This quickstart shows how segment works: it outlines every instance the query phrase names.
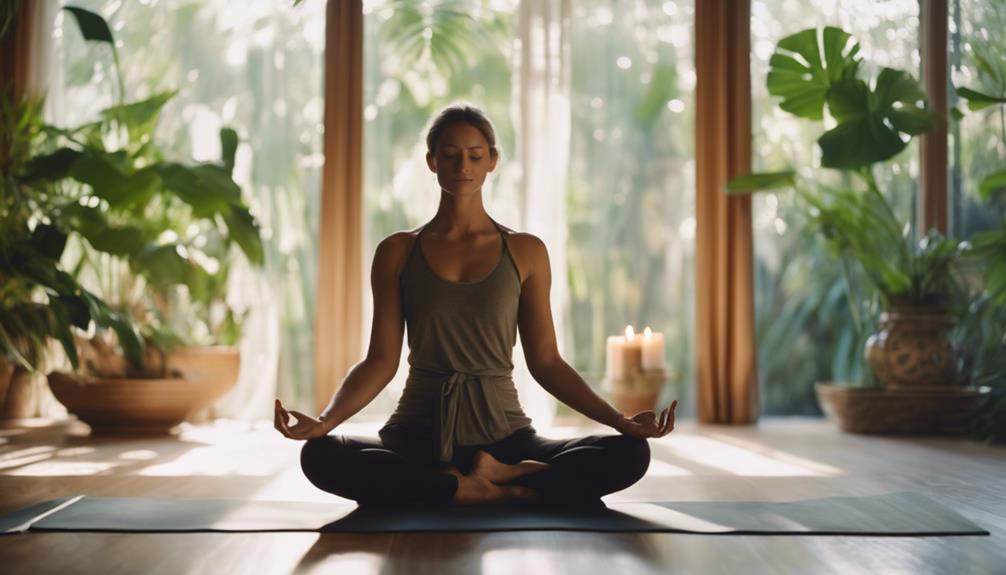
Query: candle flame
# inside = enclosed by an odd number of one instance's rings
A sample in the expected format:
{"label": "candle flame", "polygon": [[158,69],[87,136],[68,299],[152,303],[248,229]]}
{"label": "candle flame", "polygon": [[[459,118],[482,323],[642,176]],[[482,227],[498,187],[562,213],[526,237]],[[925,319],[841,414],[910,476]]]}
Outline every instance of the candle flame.
{"label": "candle flame", "polygon": [[647,338],[647,339],[651,337],[652,333],[651,327],[647,326],[646,326],[644,330],[644,337]]}
{"label": "candle flame", "polygon": [[625,329],[625,335],[626,339],[630,341],[634,339],[634,333],[633,329],[631,325],[627,325]]}

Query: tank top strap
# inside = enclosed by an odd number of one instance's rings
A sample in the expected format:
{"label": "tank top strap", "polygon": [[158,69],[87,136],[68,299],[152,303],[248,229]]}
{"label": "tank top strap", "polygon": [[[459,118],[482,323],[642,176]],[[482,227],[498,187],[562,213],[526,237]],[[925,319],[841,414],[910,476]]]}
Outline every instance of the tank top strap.
{"label": "tank top strap", "polygon": [[407,257],[405,262],[408,262],[413,259],[415,253],[419,248],[419,244],[421,236],[426,227],[427,224],[424,224],[419,230],[414,239]]}
{"label": "tank top strap", "polygon": [[500,234],[503,246],[502,249],[503,253],[508,251],[508,246],[507,241],[506,234],[500,225],[494,220],[490,218],[491,221],[497,230]]}
{"label": "tank top strap", "polygon": [[501,235],[501,240],[503,244],[503,252],[502,257],[509,262],[509,266],[516,281],[518,286],[518,291],[520,291],[521,283],[521,275],[515,258],[509,248],[506,232],[502,228],[502,227],[493,220],[493,221]]}

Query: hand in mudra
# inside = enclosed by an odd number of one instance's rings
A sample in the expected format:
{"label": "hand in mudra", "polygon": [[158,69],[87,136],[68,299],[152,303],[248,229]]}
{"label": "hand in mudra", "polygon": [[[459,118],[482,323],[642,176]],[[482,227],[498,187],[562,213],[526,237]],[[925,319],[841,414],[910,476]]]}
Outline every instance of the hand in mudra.
{"label": "hand in mudra", "polygon": [[[294,410],[287,411],[282,405],[278,398],[275,403],[275,410],[274,427],[285,436],[292,439],[303,440],[321,437],[327,434],[328,431],[322,421],[318,419],[298,411]],[[291,428],[288,423],[289,415],[292,415],[298,420]]]}
{"label": "hand in mudra", "polygon": [[624,418],[616,429],[623,434],[644,438],[653,437],[657,438],[662,437],[670,433],[674,426],[675,417],[676,399],[670,406],[661,412],[659,417],[651,410],[643,411],[630,418]]}

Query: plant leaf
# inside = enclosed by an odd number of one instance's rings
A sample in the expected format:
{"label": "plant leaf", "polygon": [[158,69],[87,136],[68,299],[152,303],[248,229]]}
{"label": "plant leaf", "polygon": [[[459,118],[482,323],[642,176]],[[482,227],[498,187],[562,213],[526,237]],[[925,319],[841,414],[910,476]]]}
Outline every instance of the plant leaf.
{"label": "plant leaf", "polygon": [[821,121],[827,93],[834,82],[855,78],[860,62],[857,57],[859,45],[849,33],[834,27],[825,27],[820,44],[818,38],[818,29],[814,28],[804,30],[780,40],[770,60],[767,84],[770,95],[783,97],[780,108],[797,116]]}
{"label": "plant leaf", "polygon": [[916,80],[903,71],[884,68],[878,76],[875,88],[871,90],[864,81],[857,79],[843,80],[835,83],[828,92],[827,101],[829,109],[839,124],[821,136],[818,141],[822,151],[822,167],[842,169],[855,169],[889,159],[905,148],[911,136],[926,132],[934,127],[934,116],[927,108],[926,96]]}
{"label": "plant leaf", "polygon": [[988,175],[979,183],[979,194],[982,199],[987,201],[992,197],[993,193],[1006,189],[1006,169],[1002,169]]}
{"label": "plant leaf", "polygon": [[222,154],[222,161],[228,175],[232,176],[233,172],[236,151],[239,141],[237,133],[233,128],[222,128],[220,131],[220,137]]}
{"label": "plant leaf", "polygon": [[966,87],[960,87],[956,89],[957,95],[967,100],[969,109],[973,111],[980,110],[994,105],[1006,103],[1006,97],[988,95]]}
{"label": "plant leaf", "polygon": [[64,6],[63,9],[72,13],[85,40],[104,42],[114,46],[114,39],[105,19],[98,14],[82,8],[69,6]]}
{"label": "plant leaf", "polygon": [[729,181],[725,186],[725,190],[728,194],[754,192],[780,188],[793,187],[795,184],[795,170],[785,170],[785,171],[758,173],[751,173],[740,176]]}

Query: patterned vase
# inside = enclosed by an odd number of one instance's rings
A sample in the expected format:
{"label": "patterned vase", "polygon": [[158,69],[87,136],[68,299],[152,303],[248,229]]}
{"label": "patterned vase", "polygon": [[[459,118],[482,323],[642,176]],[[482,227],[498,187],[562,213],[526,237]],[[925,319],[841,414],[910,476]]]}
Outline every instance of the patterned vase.
{"label": "patterned vase", "polygon": [[956,364],[958,356],[949,336],[956,322],[942,306],[895,305],[880,315],[880,331],[870,336],[865,346],[866,356],[878,380],[888,388],[948,387],[958,384]]}

